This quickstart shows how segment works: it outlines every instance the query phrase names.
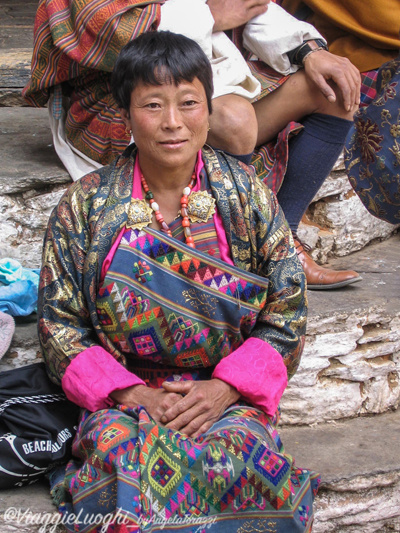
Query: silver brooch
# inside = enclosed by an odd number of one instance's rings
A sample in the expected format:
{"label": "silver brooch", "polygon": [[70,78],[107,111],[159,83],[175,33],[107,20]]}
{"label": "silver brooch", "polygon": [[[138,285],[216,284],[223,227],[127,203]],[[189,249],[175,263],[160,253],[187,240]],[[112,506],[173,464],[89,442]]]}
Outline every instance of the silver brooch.
{"label": "silver brooch", "polygon": [[189,218],[191,222],[205,222],[213,216],[215,212],[215,199],[206,191],[197,191],[191,193],[188,199],[188,205],[187,210]]}
{"label": "silver brooch", "polygon": [[136,229],[140,230],[147,226],[151,223],[153,214],[153,209],[147,204],[145,200],[135,199],[132,198],[130,204],[128,211],[128,218],[126,226],[127,228]]}

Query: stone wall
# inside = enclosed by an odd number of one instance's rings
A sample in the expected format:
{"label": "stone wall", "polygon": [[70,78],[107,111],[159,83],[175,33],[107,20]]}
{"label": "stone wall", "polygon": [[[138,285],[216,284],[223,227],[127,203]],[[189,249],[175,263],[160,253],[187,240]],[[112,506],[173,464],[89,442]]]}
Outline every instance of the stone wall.
{"label": "stone wall", "polygon": [[370,215],[352,188],[346,174],[342,155],[335,166],[330,175],[326,180],[310,206],[298,230],[299,237],[313,248],[312,255],[314,259],[321,263],[325,263],[329,258],[337,256],[345,256],[363,248],[369,243],[377,239],[387,239],[393,232],[396,227],[371,215]]}
{"label": "stone wall", "polygon": [[388,316],[385,310],[379,307],[359,311],[335,313],[327,317],[315,317],[308,322],[306,344],[299,370],[290,383],[281,402],[283,422],[289,424],[310,424],[342,419],[365,414],[381,413],[399,407],[400,397],[400,313],[394,316]]}

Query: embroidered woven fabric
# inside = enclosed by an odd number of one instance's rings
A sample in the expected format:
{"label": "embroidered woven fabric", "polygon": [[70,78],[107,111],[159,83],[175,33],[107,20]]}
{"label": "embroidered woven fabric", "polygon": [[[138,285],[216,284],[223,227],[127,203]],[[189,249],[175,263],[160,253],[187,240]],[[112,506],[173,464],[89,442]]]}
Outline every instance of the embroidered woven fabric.
{"label": "embroidered woven fabric", "polygon": [[350,182],[355,191],[364,205],[372,215],[393,224],[400,224],[400,122],[400,55],[397,58],[386,63],[379,69],[376,83],[377,94],[370,104],[360,109],[355,116],[354,125],[350,131],[346,142],[345,163]]}
{"label": "embroidered woven fabric", "polygon": [[[159,531],[189,533],[205,531],[224,533],[266,532],[285,533],[292,531],[310,532],[312,523],[312,502],[319,484],[318,476],[295,466],[292,457],[285,453],[275,427],[277,418],[271,420],[258,410],[247,406],[235,405],[228,409],[220,420],[203,436],[195,440],[156,424],[143,408],[135,409],[124,408],[103,410],[95,413],[83,412],[73,447],[73,453],[82,460],[69,461],[63,486],[74,499],[74,506],[60,490],[60,486],[54,485],[62,501],[60,509],[69,532],[83,531],[80,526],[69,525],[68,515],[74,513],[88,524],[92,516],[115,516],[115,523],[107,530],[122,533]],[[100,531],[101,525],[85,526],[84,531]]]}

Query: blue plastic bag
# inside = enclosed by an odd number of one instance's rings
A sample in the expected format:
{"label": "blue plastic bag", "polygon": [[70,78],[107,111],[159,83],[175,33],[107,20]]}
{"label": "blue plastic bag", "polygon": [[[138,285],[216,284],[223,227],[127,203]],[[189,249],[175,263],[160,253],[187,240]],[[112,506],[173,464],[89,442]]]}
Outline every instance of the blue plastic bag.
{"label": "blue plastic bag", "polygon": [[38,293],[39,277],[40,269],[28,269],[23,267],[18,261],[8,258],[0,259],[0,311],[13,316],[25,316],[29,315],[36,310]]}

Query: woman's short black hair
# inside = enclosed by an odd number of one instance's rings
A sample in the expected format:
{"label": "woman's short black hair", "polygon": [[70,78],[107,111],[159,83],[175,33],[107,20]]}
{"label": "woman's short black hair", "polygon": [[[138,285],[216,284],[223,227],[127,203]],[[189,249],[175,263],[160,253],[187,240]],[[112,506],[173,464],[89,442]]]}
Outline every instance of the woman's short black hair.
{"label": "woman's short black hair", "polygon": [[183,81],[191,82],[197,77],[205,89],[208,108],[210,115],[212,111],[211,101],[213,92],[212,71],[210,63],[206,55],[196,42],[180,34],[176,34],[168,31],[150,32],[141,35],[123,47],[115,64],[111,80],[112,93],[119,107],[129,111],[131,94],[139,83],[151,85],[161,85],[168,79],[176,85]]}

